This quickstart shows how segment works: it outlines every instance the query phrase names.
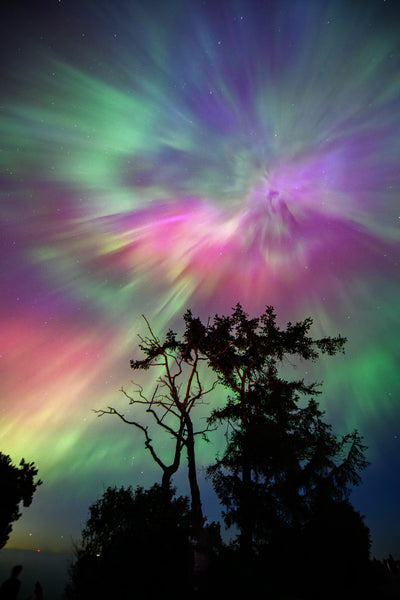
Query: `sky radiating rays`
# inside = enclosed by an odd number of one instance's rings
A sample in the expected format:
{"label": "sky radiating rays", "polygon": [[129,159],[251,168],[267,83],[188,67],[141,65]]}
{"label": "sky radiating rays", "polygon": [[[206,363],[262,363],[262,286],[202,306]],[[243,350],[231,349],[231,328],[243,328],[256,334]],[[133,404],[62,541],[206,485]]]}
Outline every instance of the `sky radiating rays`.
{"label": "sky radiating rays", "polygon": [[[394,3],[375,0],[347,2],[284,0],[277,2],[105,2],[48,2],[37,12],[27,3],[7,9],[2,46],[5,56],[0,116],[2,303],[0,322],[2,385],[0,436],[2,451],[37,462],[44,483],[28,515],[16,525],[11,544],[29,547],[34,541],[26,536],[29,521],[38,532],[45,527],[42,507],[58,499],[59,513],[52,513],[44,543],[50,548],[59,548],[59,535],[78,534],[87,506],[111,483],[150,484],[160,476],[144,449],[141,437],[110,418],[98,419],[91,409],[124,402],[118,388],[130,386],[129,360],[137,353],[137,333],[144,331],[143,313],[161,335],[170,326],[179,331],[183,312],[189,307],[203,318],[228,311],[239,301],[252,316],[274,304],[280,322],[313,316],[315,335],[347,335],[347,355],[320,362],[308,374],[324,382],[321,404],[339,432],[357,427],[366,439],[373,468],[355,497],[364,513],[370,510],[372,534],[381,553],[391,534],[379,531],[379,507],[373,487],[383,455],[399,465],[399,316],[400,66],[398,16]],[[212,461],[213,447],[199,447],[199,466]],[[205,503],[211,507],[213,496],[204,488]],[[72,511],[71,497],[79,499],[79,509]]]}

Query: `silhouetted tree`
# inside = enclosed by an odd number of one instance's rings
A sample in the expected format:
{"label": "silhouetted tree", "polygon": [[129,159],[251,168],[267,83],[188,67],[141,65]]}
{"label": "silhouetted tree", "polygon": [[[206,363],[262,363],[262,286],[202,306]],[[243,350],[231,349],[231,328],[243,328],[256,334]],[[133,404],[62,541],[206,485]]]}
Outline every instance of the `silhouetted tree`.
{"label": "silhouetted tree", "polygon": [[0,548],[2,548],[6,543],[12,530],[12,523],[21,518],[20,505],[22,503],[24,507],[28,507],[32,501],[33,495],[38,486],[42,484],[41,480],[34,481],[38,471],[33,462],[28,464],[24,459],[21,459],[19,466],[14,465],[10,456],[0,452]]}
{"label": "silhouetted tree", "polygon": [[322,414],[313,396],[320,393],[315,383],[307,384],[303,379],[288,381],[279,375],[278,368],[288,356],[315,361],[321,353],[333,355],[342,350],[345,342],[344,337],[314,339],[308,334],[313,321],[309,318],[296,324],[288,323],[284,330],[278,327],[272,307],[268,307],[260,317],[251,320],[238,304],[232,315],[227,317],[215,317],[211,324],[204,325],[189,312],[185,316],[190,339],[201,339],[200,347],[221,382],[230,392],[226,405],[222,408],[213,410],[209,421],[227,424],[227,444],[223,455],[208,470],[221,503],[225,507],[224,518],[227,525],[238,525],[240,532],[239,538],[243,562],[256,554],[280,566],[304,541],[304,529],[315,516],[325,511],[335,503],[335,510],[345,502],[353,485],[357,485],[360,480],[359,472],[368,464],[363,455],[365,449],[357,430],[338,439],[331,431],[331,427],[322,421]]}
{"label": "silhouetted tree", "polygon": [[188,547],[188,538],[190,530],[190,519],[189,500],[185,497],[175,497],[175,490],[155,483],[148,491],[138,486],[134,492],[129,488],[108,487],[104,495],[90,507],[90,516],[83,531],[81,543],[76,552],[76,559],[69,572],[69,580],[65,594],[65,598],[71,599],[131,598],[142,592],[152,598],[157,593],[171,589],[180,594],[187,591],[190,581],[191,568]]}
{"label": "silhouetted tree", "polygon": [[[235,503],[235,495],[240,500],[231,516],[241,529],[241,544],[244,554],[248,555],[251,547],[255,523],[251,497],[256,495],[252,491],[255,479],[268,477],[268,472],[261,474],[259,464],[256,468],[253,454],[258,452],[260,461],[268,466],[270,475],[275,467],[275,479],[279,471],[279,465],[272,466],[271,457],[279,457],[280,449],[286,445],[281,439],[285,432],[298,425],[293,419],[299,394],[312,395],[317,394],[316,384],[306,384],[303,379],[287,382],[279,377],[277,366],[288,356],[315,361],[321,352],[333,355],[342,350],[346,340],[342,337],[314,339],[308,334],[313,321],[309,318],[299,323],[288,323],[286,329],[281,330],[276,323],[276,316],[271,306],[259,317],[250,319],[239,303],[230,316],[215,316],[212,322],[204,324],[188,310],[184,317],[186,327],[184,338],[186,345],[186,352],[190,354],[192,345],[195,344],[217,376],[220,383],[228,389],[230,394],[225,408],[212,411],[210,422],[226,422],[232,428],[225,456],[225,465],[221,461],[212,471],[215,484],[220,491],[222,502]],[[316,404],[311,403],[302,416],[305,424],[318,418]],[[235,473],[222,480],[223,469],[228,470],[233,467],[232,459],[236,465]],[[263,449],[254,440],[263,440],[267,436]],[[223,488],[227,486],[230,481],[231,489],[224,494]],[[291,464],[292,473],[297,469],[297,465]],[[294,491],[286,488],[286,496]],[[241,491],[237,496],[237,485]],[[289,476],[287,480],[292,482],[293,478]],[[309,438],[315,433],[310,431]],[[286,461],[285,468],[290,467]],[[273,432],[275,439],[270,438]]]}
{"label": "silhouetted tree", "polygon": [[[208,471],[221,502],[225,508],[224,517],[227,525],[238,525],[247,543],[247,536],[251,537],[251,548],[260,551],[261,546],[278,544],[281,552],[290,549],[302,533],[309,520],[332,502],[341,502],[348,498],[351,487],[359,482],[359,471],[366,466],[361,439],[356,431],[338,439],[332,432],[330,426],[323,422],[316,402],[312,398],[304,408],[296,405],[300,397],[283,394],[282,381],[275,390],[270,381],[267,388],[255,390],[247,395],[246,402],[256,402],[257,406],[253,407],[245,428],[229,409],[231,428],[224,454]],[[215,418],[226,419],[229,415],[222,409]],[[249,471],[249,480],[243,477],[244,465]],[[245,542],[245,550],[249,553],[249,546]]]}
{"label": "silhouetted tree", "polygon": [[204,520],[197,477],[195,450],[195,437],[200,434],[206,441],[209,425],[199,431],[195,431],[191,416],[192,408],[201,403],[203,398],[214,389],[216,382],[206,386],[202,382],[199,371],[201,362],[206,360],[199,350],[197,340],[189,340],[190,352],[187,352],[188,343],[180,341],[172,330],[168,331],[163,342],[156,336],[146,319],[149,333],[148,337],[141,337],[139,348],[146,358],[139,360],[131,360],[131,368],[136,371],[154,369],[157,373],[157,385],[151,398],[146,397],[141,386],[136,384],[136,396],[131,396],[121,389],[131,405],[143,406],[146,413],[150,414],[156,424],[167,432],[175,441],[175,445],[172,462],[168,464],[155,449],[148,427],[138,420],[128,418],[114,407],[96,411],[99,415],[110,414],[118,416],[123,422],[141,430],[145,437],[145,445],[154,460],[163,471],[162,484],[167,490],[173,476],[179,468],[182,450],[186,451],[191,500],[192,527],[198,532],[202,529]]}

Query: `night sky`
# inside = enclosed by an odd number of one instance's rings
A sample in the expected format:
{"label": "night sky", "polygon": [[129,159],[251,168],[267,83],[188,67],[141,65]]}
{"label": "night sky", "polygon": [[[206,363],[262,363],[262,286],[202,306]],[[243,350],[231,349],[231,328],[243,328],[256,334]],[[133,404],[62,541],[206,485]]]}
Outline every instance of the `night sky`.
{"label": "night sky", "polygon": [[[188,307],[203,318],[229,313],[238,300],[252,317],[260,314],[266,305],[274,305],[280,324],[313,316],[315,336],[342,334],[348,338],[346,354],[297,367],[297,375],[323,382],[320,404],[338,435],[357,428],[364,437],[371,463],[351,498],[371,529],[374,556],[400,555],[400,379],[399,375],[400,73],[400,3],[396,0],[139,1],[15,0],[2,6],[0,83],[1,273],[0,352],[0,450],[14,459],[35,461],[44,482],[12,533],[8,547],[60,551],[70,550],[87,518],[89,505],[110,485],[150,485],[162,477],[145,448],[139,431],[110,416],[98,417],[92,410],[114,405],[129,414],[120,387],[132,390],[130,358],[139,358],[137,334],[145,332],[143,313],[160,336],[170,327],[182,332],[182,316]],[[209,464],[224,441],[223,432],[213,434],[211,445],[197,445],[199,469]],[[219,517],[215,494],[201,472],[204,509],[211,519]],[[219,392],[194,416],[198,423],[223,393]],[[174,482],[187,493],[185,466]],[[170,441],[159,435],[159,447],[168,453]],[[151,394],[150,377],[139,380]]]}

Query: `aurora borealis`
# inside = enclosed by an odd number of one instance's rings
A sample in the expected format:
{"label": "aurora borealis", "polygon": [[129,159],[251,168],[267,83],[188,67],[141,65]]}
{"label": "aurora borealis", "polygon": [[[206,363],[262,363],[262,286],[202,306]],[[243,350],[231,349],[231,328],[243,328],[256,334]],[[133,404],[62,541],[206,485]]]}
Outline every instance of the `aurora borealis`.
{"label": "aurora borealis", "polygon": [[[179,331],[181,316],[188,307],[204,318],[229,311],[239,300],[247,312],[256,315],[272,303],[281,322],[313,316],[315,334],[347,336],[346,355],[321,361],[305,374],[324,382],[321,404],[338,433],[357,427],[365,439],[371,463],[352,499],[367,519],[377,555],[400,552],[400,528],[397,515],[400,492],[399,264],[400,256],[400,14],[398,2],[387,0],[252,0],[88,1],[46,0],[38,4],[21,1],[9,5],[1,26],[0,174],[1,180],[1,350],[0,449],[18,462],[22,457],[37,464],[43,484],[15,528],[9,546],[56,550],[69,548],[87,519],[87,508],[108,485],[148,485],[161,478],[138,433],[109,417],[98,418],[92,411],[110,405],[127,406],[118,389],[131,385],[129,361],[135,354],[144,313],[160,335],[170,326]],[[211,445],[197,449],[199,466],[210,463],[218,446],[218,435]],[[203,492],[204,509],[213,517],[213,495],[205,482]]]}

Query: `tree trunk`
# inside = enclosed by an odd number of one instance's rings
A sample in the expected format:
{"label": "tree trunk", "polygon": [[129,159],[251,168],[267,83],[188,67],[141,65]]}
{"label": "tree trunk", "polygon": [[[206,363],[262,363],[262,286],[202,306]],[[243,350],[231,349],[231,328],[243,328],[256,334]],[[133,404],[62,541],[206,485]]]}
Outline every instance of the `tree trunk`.
{"label": "tree trunk", "polygon": [[242,465],[242,493],[240,511],[241,515],[240,516],[241,521],[240,526],[240,550],[243,562],[247,562],[251,558],[253,531],[252,512],[250,500],[251,492],[251,486],[252,482],[251,477],[251,467],[248,454],[247,443],[247,432],[246,434],[243,448]]}
{"label": "tree trunk", "polygon": [[184,420],[182,416],[179,431],[177,435],[175,448],[174,459],[172,464],[168,466],[164,465],[162,467],[163,471],[162,482],[162,488],[165,490],[169,489],[171,480],[173,475],[177,472],[180,465],[180,461],[183,442]]}
{"label": "tree trunk", "polygon": [[164,490],[168,490],[170,486],[171,479],[174,473],[177,471],[178,467],[175,468],[171,466],[167,467],[163,470],[162,482],[161,485]]}
{"label": "tree trunk", "polygon": [[192,421],[188,415],[186,415],[185,420],[187,435],[186,444],[188,464],[188,474],[191,496],[191,509],[193,533],[197,536],[202,528],[204,521],[201,503],[200,492],[197,480],[197,475],[195,459],[194,436]]}

